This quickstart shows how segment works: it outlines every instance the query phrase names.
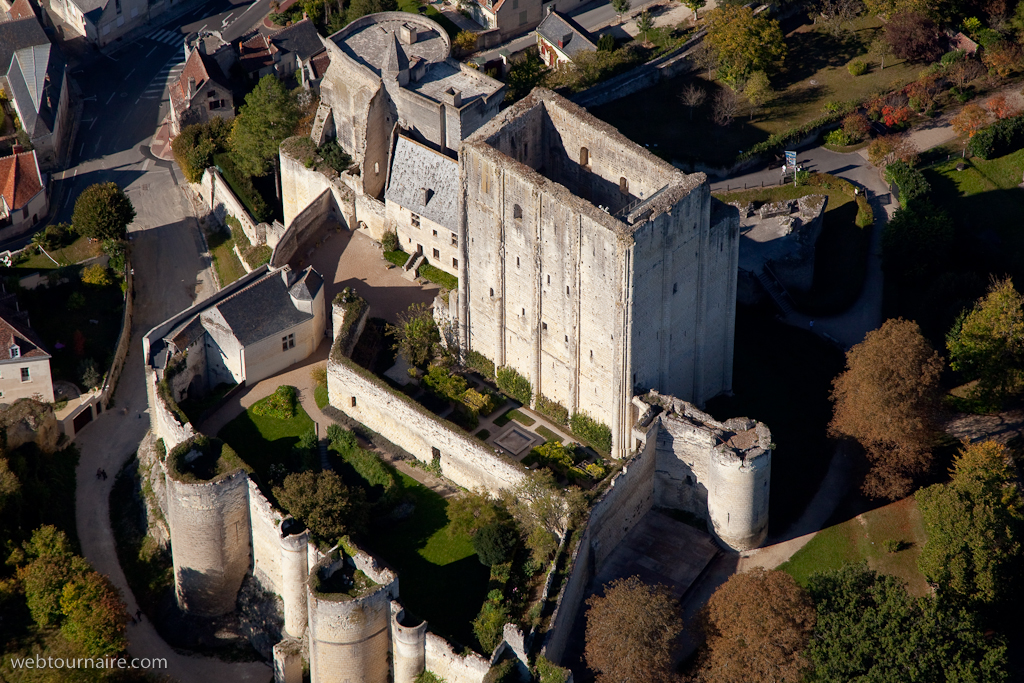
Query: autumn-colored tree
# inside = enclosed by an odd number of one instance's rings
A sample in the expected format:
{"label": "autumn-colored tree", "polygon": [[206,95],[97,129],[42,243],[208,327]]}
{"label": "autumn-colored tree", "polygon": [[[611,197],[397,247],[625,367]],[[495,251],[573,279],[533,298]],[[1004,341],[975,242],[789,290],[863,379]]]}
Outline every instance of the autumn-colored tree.
{"label": "autumn-colored tree", "polygon": [[844,133],[852,140],[859,141],[867,138],[870,133],[871,127],[870,121],[864,113],[856,112],[848,115],[844,118],[842,124]]}
{"label": "autumn-colored tree", "polygon": [[956,61],[946,69],[945,74],[949,81],[957,88],[962,89],[966,87],[969,83],[985,74],[985,69],[983,65],[975,59],[971,58],[967,58]]}
{"label": "autumn-colored tree", "polygon": [[847,353],[846,370],[834,380],[831,398],[834,403],[833,418],[828,428],[832,435],[854,438],[865,448],[871,467],[863,486],[865,492],[873,497],[896,499],[909,493],[914,478],[927,470],[931,463],[931,448],[936,430],[935,422],[941,399],[939,382],[943,367],[943,360],[923,336],[915,322],[891,318]]}
{"label": "autumn-colored tree", "polygon": [[755,15],[750,7],[737,4],[721,4],[709,13],[706,20],[707,35],[705,40],[719,61],[718,72],[721,79],[732,87],[742,82],[754,72],[761,71],[772,74],[781,66],[787,53],[784,37],[778,22],[763,15]]}
{"label": "autumn-colored tree", "polygon": [[694,25],[699,21],[699,10],[706,5],[706,0],[683,0],[683,4],[694,13]]}
{"label": "autumn-colored tree", "polygon": [[927,4],[926,0],[865,0],[864,4],[867,11],[870,15],[889,17],[902,13],[918,11],[922,12],[927,10]]}
{"label": "autumn-colored tree", "polygon": [[926,73],[905,88],[910,106],[916,109],[927,109],[935,103],[935,97],[941,90],[940,84],[941,78],[938,73]]}
{"label": "autumn-colored tree", "polygon": [[63,588],[60,599],[61,610],[65,617],[61,627],[62,633],[73,643],[79,646],[89,657],[102,657],[122,652],[127,646],[126,630],[127,610],[117,590],[106,577],[95,571],[89,571],[82,575],[69,577]]}
{"label": "autumn-colored tree", "polygon": [[900,125],[908,121],[911,115],[910,109],[905,105],[895,106],[889,105],[885,105],[882,109],[881,115],[886,126],[891,127]]}
{"label": "autumn-colored tree", "polygon": [[744,86],[743,93],[747,100],[751,103],[752,107],[751,118],[753,115],[753,110],[760,108],[774,97],[774,93],[767,75],[762,71],[756,71],[749,77]]}
{"label": "autumn-colored tree", "polygon": [[911,165],[916,162],[918,155],[916,148],[908,136],[904,134],[891,134],[875,138],[870,144],[868,150],[869,162],[877,166],[884,166],[895,161],[902,161]]}
{"label": "autumn-colored tree", "polygon": [[636,575],[628,578],[616,580],[604,586],[604,596],[594,596],[588,599],[585,655],[588,667],[597,672],[597,683],[662,683],[670,674],[672,644],[681,631],[683,626],[678,604],[664,585],[646,585]]}
{"label": "autumn-colored tree", "polygon": [[894,55],[899,58],[917,62],[931,62],[937,60],[942,54],[941,34],[935,23],[925,15],[919,12],[911,11],[893,15],[885,28],[884,37],[891,47]]}
{"label": "autumn-colored tree", "polygon": [[20,481],[14,472],[10,469],[8,459],[4,457],[0,457],[0,512],[2,512],[8,500],[16,495],[20,489]]}
{"label": "autumn-colored tree", "polygon": [[1003,601],[1013,592],[1017,571],[1024,556],[1024,507],[1017,484],[1017,471],[1009,450],[995,441],[972,444],[966,442],[953,464],[951,481],[946,484],[937,484],[917,492],[916,497],[925,525],[927,540],[918,561],[920,569],[929,580],[974,604],[992,605]]}
{"label": "autumn-colored tree", "polygon": [[988,70],[1001,78],[1005,78],[1020,70],[1022,63],[1022,52],[1020,47],[1011,41],[1001,41],[993,45],[987,46],[982,54],[982,61]]}
{"label": "autumn-colored tree", "polygon": [[962,107],[956,116],[951,120],[951,124],[956,132],[962,136],[972,137],[988,124],[989,117],[985,110],[977,104],[969,103]]}
{"label": "autumn-colored tree", "polygon": [[802,681],[809,664],[803,654],[815,622],[815,610],[808,595],[788,573],[758,569],[734,575],[714,592],[705,609],[703,619],[707,642],[701,661],[699,679],[708,683],[795,683]]}
{"label": "autumn-colored tree", "polygon": [[1016,115],[1016,110],[1009,103],[1004,94],[997,94],[989,99],[985,104],[985,108],[994,116],[998,119],[1003,119]]}
{"label": "autumn-colored tree", "polygon": [[946,343],[953,369],[963,373],[966,378],[979,381],[974,389],[975,396],[995,408],[1002,400],[1019,386],[1024,368],[1024,299],[1016,290],[1010,278],[992,282],[987,294],[979,300],[971,311],[966,311],[959,316],[947,336]]}
{"label": "autumn-colored tree", "polygon": [[18,568],[18,577],[24,587],[26,600],[33,620],[39,627],[51,627],[59,624],[64,615],[61,605],[62,590],[70,577],[87,574],[92,569],[84,559],[74,554],[66,534],[50,524],[34,530],[31,539],[23,545],[22,552],[27,563]]}

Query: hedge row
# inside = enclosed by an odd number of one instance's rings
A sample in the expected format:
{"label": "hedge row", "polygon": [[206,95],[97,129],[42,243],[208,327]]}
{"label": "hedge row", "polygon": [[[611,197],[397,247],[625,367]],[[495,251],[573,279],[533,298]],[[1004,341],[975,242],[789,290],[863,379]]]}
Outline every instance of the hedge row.
{"label": "hedge row", "polygon": [[574,412],[570,420],[570,428],[575,436],[587,442],[603,455],[611,454],[612,436],[610,428],[606,425],[596,420],[586,413],[580,412]]}
{"label": "hedge row", "polygon": [[898,189],[899,200],[902,207],[907,208],[912,201],[927,197],[930,192],[930,185],[921,172],[911,167],[903,161],[895,161],[885,167],[884,176],[887,182],[895,184]]}
{"label": "hedge row", "polygon": [[549,399],[542,394],[537,395],[535,408],[538,412],[550,418],[558,424],[567,425],[569,420],[569,414],[568,409],[556,401]]}
{"label": "hedge row", "polygon": [[530,381],[521,375],[513,368],[509,366],[504,366],[497,369],[496,376],[496,382],[499,388],[505,393],[526,406],[530,406],[533,393]]}
{"label": "hedge row", "polygon": [[493,362],[485,356],[479,352],[474,350],[469,352],[466,359],[466,365],[476,371],[488,379],[493,381],[495,378],[495,367]]}
{"label": "hedge row", "polygon": [[1001,120],[978,132],[970,139],[968,150],[974,155],[986,160],[1008,154],[1024,146],[1024,114]]}
{"label": "hedge row", "polygon": [[737,161],[743,161],[755,158],[762,154],[779,150],[798,143],[811,134],[823,127],[840,121],[857,108],[858,104],[854,102],[836,104],[832,110],[823,116],[781,133],[774,134],[737,156]]}

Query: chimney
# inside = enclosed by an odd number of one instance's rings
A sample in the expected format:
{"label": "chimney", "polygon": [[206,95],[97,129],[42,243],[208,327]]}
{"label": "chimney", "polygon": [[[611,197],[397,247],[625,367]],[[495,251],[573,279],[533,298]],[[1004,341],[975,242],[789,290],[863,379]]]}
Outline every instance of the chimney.
{"label": "chimney", "polygon": [[431,189],[425,188],[420,188],[420,202],[422,206],[426,206],[433,193]]}
{"label": "chimney", "polygon": [[572,37],[572,32],[563,35],[559,41],[559,47],[563,49],[565,45],[569,43]]}
{"label": "chimney", "polygon": [[303,11],[302,15],[303,17],[303,21],[308,20],[308,15],[306,11]]}
{"label": "chimney", "polygon": [[196,79],[193,77],[188,77],[188,86],[187,99],[191,100],[194,95],[196,88]]}
{"label": "chimney", "polygon": [[20,154],[24,152],[24,148],[21,144],[15,143],[12,147],[12,154],[15,155]]}

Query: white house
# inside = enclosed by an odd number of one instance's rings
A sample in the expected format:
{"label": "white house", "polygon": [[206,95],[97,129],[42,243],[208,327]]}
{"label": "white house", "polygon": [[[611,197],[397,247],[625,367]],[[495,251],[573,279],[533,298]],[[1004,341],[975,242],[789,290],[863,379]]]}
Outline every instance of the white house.
{"label": "white house", "polygon": [[54,397],[50,367],[50,356],[22,316],[14,315],[5,310],[0,315],[0,403],[11,403],[22,398],[32,398],[45,402],[54,402]]}
{"label": "white house", "polygon": [[[50,0],[50,8],[57,13],[74,32],[99,46],[103,46],[148,22],[151,11],[149,0]],[[157,14],[157,8],[153,8],[153,14]],[[64,36],[69,39],[75,36]]]}
{"label": "white house", "polygon": [[44,177],[41,172],[35,151],[23,152],[19,146],[15,146],[15,154],[0,158],[0,241],[26,232],[45,218],[48,212],[48,195]]}

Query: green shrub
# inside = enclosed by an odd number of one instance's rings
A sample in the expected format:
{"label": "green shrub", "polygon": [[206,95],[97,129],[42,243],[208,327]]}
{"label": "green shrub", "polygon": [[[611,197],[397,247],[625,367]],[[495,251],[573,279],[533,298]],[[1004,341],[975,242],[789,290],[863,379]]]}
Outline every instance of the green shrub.
{"label": "green shrub", "polygon": [[815,131],[824,126],[840,121],[849,113],[857,108],[857,102],[851,102],[841,103],[831,102],[826,105],[826,112],[823,116],[791,129],[770,136],[737,156],[737,161],[744,161],[798,143]]}
{"label": "green shrub", "polygon": [[521,375],[513,368],[509,366],[503,366],[496,371],[496,382],[500,390],[510,396],[524,405],[530,405],[533,393],[530,381]]}
{"label": "green shrub", "polygon": [[825,139],[826,144],[840,147],[849,145],[852,142],[848,134],[842,129],[835,129],[826,134]]}
{"label": "green shrub", "polygon": [[601,465],[597,463],[590,463],[586,466],[585,470],[587,474],[596,480],[603,479],[606,473],[606,469]]}
{"label": "green shrub", "polygon": [[873,214],[873,210],[866,196],[859,194],[856,199],[858,207],[858,211],[855,220],[855,224],[862,229],[873,225],[874,219]]}
{"label": "green shrub", "polygon": [[923,174],[902,161],[895,161],[885,167],[884,176],[887,182],[895,184],[898,189],[899,200],[902,207],[906,208],[915,200],[927,197],[930,191],[930,186]]}
{"label": "green shrub", "polygon": [[446,683],[446,680],[429,671],[425,670],[416,677],[416,678],[414,683]]}
{"label": "green shrub", "polygon": [[110,286],[114,281],[106,267],[98,263],[83,269],[81,277],[83,283],[99,287]]}
{"label": "green shrub", "polygon": [[230,153],[223,153],[214,155],[214,161],[220,170],[225,180],[240,200],[246,207],[254,220],[258,223],[270,220],[273,214],[273,210],[256,190],[251,177],[245,174],[239,169]]}
{"label": "green shrub", "polygon": [[489,415],[496,408],[494,399],[492,395],[488,393],[483,393],[471,388],[463,393],[460,400],[465,405],[478,414]]}
{"label": "green shrub", "polygon": [[447,290],[455,292],[458,288],[458,279],[454,276],[428,263],[425,263],[419,267],[419,275]]}
{"label": "green shrub", "polygon": [[569,676],[569,671],[558,666],[542,655],[538,655],[535,663],[535,667],[537,678],[537,683],[566,683]]}
{"label": "green shrub", "polygon": [[[472,624],[474,633],[483,653],[488,654],[492,653],[503,640],[503,629],[508,620],[508,610],[502,603],[502,593],[498,590],[492,590]],[[491,679],[496,681],[502,679]]]}
{"label": "green shrub", "polygon": [[351,158],[340,146],[335,139],[330,139],[320,146],[317,152],[321,159],[334,170],[339,173],[343,172],[351,166],[352,162]]}
{"label": "green shrub", "polygon": [[173,153],[188,182],[195,183],[200,181],[205,170],[214,164],[214,155],[226,149],[228,136],[230,132],[230,124],[219,117],[214,117],[208,122],[186,126],[172,142]]}
{"label": "green shrub", "polygon": [[986,160],[1006,155],[1024,146],[1024,114],[1003,119],[976,133],[970,140],[968,144],[968,150],[974,155]]}
{"label": "green shrub", "polygon": [[473,536],[473,546],[481,563],[487,566],[504,563],[510,560],[518,540],[518,535],[515,526],[505,521],[497,521],[480,528]]}
{"label": "green shrub", "polygon": [[567,425],[569,420],[569,410],[559,403],[546,397],[542,394],[537,394],[535,410],[540,413],[550,418],[559,425]]}
{"label": "green shrub", "polygon": [[445,368],[436,365],[430,367],[427,373],[423,378],[422,383],[435,394],[451,401],[460,401],[467,390],[466,380],[461,375],[453,375]]}
{"label": "green shrub", "polygon": [[400,251],[400,245],[399,238],[396,231],[392,230],[388,230],[382,235],[381,244],[385,252],[389,252]]}
{"label": "green shrub", "polygon": [[611,454],[612,436],[610,428],[606,425],[599,422],[584,412],[577,412],[572,414],[570,422],[570,427],[574,435],[587,442],[602,454]]}
{"label": "green shrub", "polygon": [[294,417],[297,399],[297,392],[295,387],[285,385],[277,388],[274,393],[253,405],[252,410],[253,414],[263,417],[271,417],[281,419],[290,419]]}
{"label": "green shrub", "polygon": [[266,244],[251,246],[242,253],[243,257],[250,269],[255,269],[269,262],[274,251]]}
{"label": "green shrub", "polygon": [[520,683],[519,675],[516,664],[517,660],[511,659],[506,659],[492,667],[485,675],[482,683]]}
{"label": "green shrub", "polygon": [[599,38],[596,44],[598,50],[605,51],[613,51],[615,48],[615,40],[610,32],[604,32]]}
{"label": "green shrub", "polygon": [[860,59],[856,59],[848,63],[847,68],[850,74],[856,77],[867,73],[868,69],[867,63]]}
{"label": "green shrub", "polygon": [[469,351],[466,361],[467,366],[476,371],[488,379],[493,381],[495,378],[495,367],[493,362],[477,351]]}
{"label": "green shrub", "polygon": [[901,551],[904,547],[903,541],[894,539],[887,539],[882,542],[884,550],[889,553],[896,553]]}

